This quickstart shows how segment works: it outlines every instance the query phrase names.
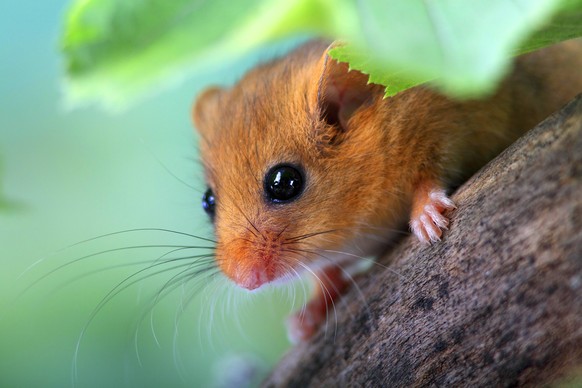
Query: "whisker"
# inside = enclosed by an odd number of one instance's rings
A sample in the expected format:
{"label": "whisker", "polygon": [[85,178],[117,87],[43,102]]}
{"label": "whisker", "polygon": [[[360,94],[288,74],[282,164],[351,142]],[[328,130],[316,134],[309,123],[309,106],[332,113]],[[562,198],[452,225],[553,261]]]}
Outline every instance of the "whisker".
{"label": "whisker", "polygon": [[[247,216],[242,210],[238,204],[234,203],[234,205],[237,209],[243,216],[251,227],[260,235],[262,236],[262,234],[258,228],[256,226]],[[255,236],[256,238],[256,235]]]}
{"label": "whisker", "polygon": [[144,260],[127,263],[121,263],[85,272],[66,282],[57,287],[51,292],[55,293],[64,288],[65,287],[69,286],[73,283],[96,274],[104,272],[113,270],[113,269],[129,267],[140,265],[151,264],[171,254],[183,250],[190,248],[177,248],[166,253],[162,255],[152,262],[152,260]]}
{"label": "whisker", "polygon": [[[153,321],[153,310],[160,300],[175,289],[173,288],[165,295],[161,296],[162,290],[166,287],[176,278],[180,275],[191,270],[196,263],[196,268],[205,265],[209,265],[209,267],[198,270],[197,273],[203,273],[207,268],[212,269],[212,262],[211,257],[206,258],[206,260],[198,260],[186,265],[186,269],[181,271],[166,282],[162,288],[157,292],[153,302],[151,302],[149,307],[143,312],[136,324],[136,328],[134,334],[134,347],[140,363],[139,356],[138,340],[139,326],[148,314],[151,316],[150,325],[152,329],[152,334],[156,345],[160,346],[160,343],[155,332]],[[178,265],[167,270],[177,269]]]}
{"label": "whisker", "polygon": [[[296,262],[307,271],[312,274],[319,284],[325,299],[328,299],[333,309],[334,314],[335,330],[337,334],[337,310],[335,304],[334,298],[332,297],[331,293],[325,284],[317,274],[310,268],[300,260],[296,259]],[[326,300],[325,305],[326,318],[329,314],[329,310],[327,301]],[[328,324],[328,320],[329,319],[325,319],[325,330],[327,333]]]}
{"label": "whisker", "polygon": [[[326,260],[332,264],[329,264],[341,270],[344,275],[350,282],[355,288],[358,293],[360,298],[366,307],[368,314],[371,314],[367,301],[361,289],[358,285],[356,281],[350,273],[342,265],[331,258],[317,252],[313,252],[305,250],[297,249],[292,249],[287,252],[294,252],[300,254],[297,252],[303,252],[307,253],[314,254]],[[342,294],[334,285],[334,284],[325,272],[326,271],[322,271],[322,273],[328,280],[331,285],[338,296]],[[341,297],[339,300],[345,303]]]}
{"label": "whisker", "polygon": [[128,250],[148,248],[173,248],[196,249],[201,249],[214,250],[214,247],[196,246],[168,245],[135,245],[137,246],[121,247],[104,250],[94,253],[87,255],[81,257],[61,265],[46,273],[37,279],[22,291],[17,297],[17,299],[21,297],[33,287],[48,277],[61,270],[74,264],[84,260],[104,254]]}
{"label": "whisker", "polygon": [[[134,273],[120,282],[104,296],[91,313],[88,320],[82,329],[75,348],[73,362],[73,382],[77,382],[77,361],[80,349],[81,342],[87,330],[99,312],[103,309],[105,305],[121,292],[131,286],[144,280],[165,272],[166,272],[186,266],[191,267],[192,263],[181,264],[142,276],[130,282],[129,280],[152,268],[172,262],[188,259],[196,258],[196,256],[189,256],[187,257],[174,258],[153,264]],[[208,255],[200,255],[203,257]]]}
{"label": "whisker", "polygon": [[74,247],[90,242],[101,239],[117,235],[139,232],[145,232],[149,231],[162,232],[174,234],[188,237],[193,238],[199,240],[210,242],[215,244],[217,243],[215,240],[179,231],[175,231],[170,229],[164,228],[134,228],[113,232],[107,233],[83,240],[77,242],[55,251],[54,254],[62,252]]}
{"label": "whisker", "polygon": [[101,309],[110,301],[121,292],[135,284],[157,275],[181,268],[188,267],[183,272],[190,270],[194,265],[198,266],[207,265],[210,263],[206,261],[199,261],[184,263],[160,270],[146,275],[129,282],[131,279],[153,268],[174,262],[185,260],[204,258],[207,255],[202,255],[198,256],[188,256],[169,259],[153,264],[138,271],[128,276],[107,293],[98,304],[90,316],[88,324],[90,323]]}
{"label": "whisker", "polygon": [[158,163],[165,171],[178,181],[196,192],[201,194],[201,193],[200,189],[192,185],[191,185],[182,179],[180,178],[169,169],[157,156],[141,136],[139,139],[149,152],[150,154]]}
{"label": "whisker", "polygon": [[[306,309],[308,301],[307,291],[304,282],[301,281],[301,276],[297,270],[292,266],[289,265],[289,268],[293,271],[296,276],[301,282],[303,294],[303,302],[300,309],[299,313],[300,319],[304,319],[306,313]],[[293,299],[292,310],[295,304],[295,292],[293,292]],[[293,291],[295,290],[290,287],[289,289]]]}
{"label": "whisker", "polygon": [[247,238],[241,237],[237,237],[232,240],[233,242],[239,240],[244,241],[250,244],[254,244],[254,242]]}
{"label": "whisker", "polygon": [[249,227],[245,225],[244,228],[244,229],[250,233],[255,237],[257,238],[258,237],[256,233],[252,231]]}
{"label": "whisker", "polygon": [[[301,280],[301,276],[293,266],[288,265],[288,270],[292,271],[299,280]],[[304,301],[307,300],[307,295],[305,287],[305,283],[304,285],[302,281],[301,283],[303,292],[304,300]],[[293,296],[291,308],[294,309],[294,308],[296,301],[296,294],[297,293],[293,292]],[[305,308],[305,303],[303,303],[302,306],[302,310],[306,309]],[[290,291],[293,290],[291,287],[287,289]]]}
{"label": "whisker", "polygon": [[[219,271],[211,265],[198,269],[193,272],[189,272],[194,268],[202,266],[201,264],[211,264],[213,261],[208,261],[203,263],[193,262],[186,266],[186,269],[180,271],[169,279],[161,286],[148,306],[143,312],[137,322],[134,334],[134,343],[137,354],[139,351],[137,343],[139,332],[139,326],[149,314],[150,318],[150,325],[155,343],[160,347],[160,343],[153,327],[153,310],[161,300],[170,294],[176,289],[182,285],[190,281],[195,277],[201,276],[206,273],[211,277],[215,275]],[[210,272],[211,270],[215,270],[215,272]],[[171,268],[175,269],[176,267]]]}
{"label": "whisker", "polygon": [[339,231],[336,229],[329,229],[331,230],[327,230],[316,232],[310,233],[298,236],[285,239],[285,241],[281,244],[289,244],[319,235],[331,233]]}
{"label": "whisker", "polygon": [[364,256],[360,256],[355,254],[346,252],[331,250],[324,250],[324,252],[328,252],[347,256],[356,258],[362,260],[364,260],[372,264],[372,265],[376,265],[384,269],[389,271],[395,275],[398,276],[407,281],[410,281],[411,279],[400,273],[394,270],[390,267],[381,263],[374,259],[369,258]]}
{"label": "whisker", "polygon": [[[383,264],[377,261],[376,259],[364,256],[361,256],[354,253],[342,251],[325,249],[324,248],[323,252],[327,252],[336,254],[348,257],[352,257],[369,263],[380,267],[391,272],[395,275],[409,282],[411,279],[396,271],[389,266]],[[321,255],[320,249],[315,246],[313,249],[303,249],[302,251],[306,253],[317,255]],[[308,245],[313,245],[309,242],[304,242],[301,244]],[[327,259],[332,260],[326,257],[319,256]],[[299,249],[298,247],[293,249]]]}
{"label": "whisker", "polygon": [[[405,229],[401,228],[393,228],[377,226],[373,226],[365,224],[360,226],[362,233],[365,233],[366,229],[371,231],[373,230],[387,232],[404,236],[406,236],[410,235],[410,232]],[[382,236],[375,233],[373,235],[378,237]]]}
{"label": "whisker", "polygon": [[211,266],[199,269],[193,272],[189,271],[198,263],[193,263],[184,270],[173,276],[168,280],[160,287],[153,300],[151,304],[154,306],[158,304],[161,299],[166,296],[174,290],[180,285],[189,282],[193,279],[211,270],[216,270],[215,274],[219,272],[219,270],[213,266]]}
{"label": "whisker", "polygon": [[283,233],[286,231],[290,224],[288,224],[283,228],[282,229],[277,235],[276,238],[278,239],[282,234]]}

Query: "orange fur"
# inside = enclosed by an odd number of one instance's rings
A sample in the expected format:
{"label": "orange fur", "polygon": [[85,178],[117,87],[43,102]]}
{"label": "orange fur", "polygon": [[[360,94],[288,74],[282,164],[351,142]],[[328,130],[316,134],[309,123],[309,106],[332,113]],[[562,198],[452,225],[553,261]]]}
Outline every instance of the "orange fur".
{"label": "orange fur", "polygon": [[[193,111],[195,125],[201,136],[200,150],[208,184],[216,195],[216,259],[221,270],[240,286],[251,288],[284,276],[288,276],[318,260],[325,262],[325,250],[352,250],[355,241],[370,234],[384,236],[391,230],[402,228],[412,213],[421,211],[428,201],[418,193],[435,188],[449,188],[459,184],[523,133],[582,91],[582,51],[579,42],[567,42],[520,58],[495,95],[485,100],[460,102],[452,100],[424,86],[413,88],[384,100],[382,86],[366,84],[366,77],[327,57],[328,43],[314,40],[283,58],[255,68],[231,89],[211,89],[200,96]],[[281,162],[301,165],[306,172],[306,187],[300,198],[287,204],[269,204],[263,192],[263,179],[269,168]],[[381,248],[364,248],[364,254],[377,254]]]}

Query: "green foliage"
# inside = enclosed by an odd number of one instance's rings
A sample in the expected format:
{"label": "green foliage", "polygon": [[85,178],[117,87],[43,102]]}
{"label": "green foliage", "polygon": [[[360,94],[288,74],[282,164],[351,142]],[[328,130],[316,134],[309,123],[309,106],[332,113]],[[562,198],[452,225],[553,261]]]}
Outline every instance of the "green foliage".
{"label": "green foliage", "polygon": [[[186,73],[211,69],[219,63],[236,57],[266,42],[281,38],[298,31],[335,35],[343,21],[355,18],[355,13],[351,10],[349,1],[319,0],[252,0],[240,1],[218,0],[77,0],[69,11],[62,43],[69,79],[67,91],[72,102],[95,99],[111,106],[125,103],[127,99],[137,97],[182,76]],[[329,15],[321,20],[318,15]]]}
{"label": "green foliage", "polygon": [[77,0],[69,11],[62,45],[69,77],[69,95],[74,100],[97,99],[110,105],[122,104],[187,73],[206,71],[219,63],[236,57],[264,43],[297,33],[309,33],[345,40],[347,44],[332,51],[332,56],[369,75],[371,82],[386,85],[389,96],[410,86],[429,81],[454,96],[468,97],[488,93],[507,68],[512,55],[582,34],[582,0],[476,0],[468,2],[457,0],[411,0],[401,1],[367,0],[251,0],[234,2],[226,0]]}
{"label": "green foliage", "polygon": [[350,67],[370,75],[370,81],[387,86],[387,95],[392,95],[406,88],[429,81],[449,94],[460,97],[472,97],[488,93],[495,87],[495,83],[505,72],[513,55],[522,53],[570,38],[582,35],[582,1],[534,0],[509,1],[503,0],[476,0],[469,2],[460,2],[456,0],[443,0],[438,2],[419,0],[408,0],[404,2],[369,0],[360,3],[360,10],[364,23],[365,46],[350,44],[333,50],[332,56],[341,61],[350,63]]}

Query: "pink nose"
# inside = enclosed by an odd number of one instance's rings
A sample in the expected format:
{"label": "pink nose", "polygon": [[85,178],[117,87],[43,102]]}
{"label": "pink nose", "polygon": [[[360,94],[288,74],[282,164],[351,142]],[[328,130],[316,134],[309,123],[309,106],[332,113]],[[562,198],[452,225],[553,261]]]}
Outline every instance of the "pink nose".
{"label": "pink nose", "polygon": [[266,269],[256,266],[245,271],[241,271],[236,274],[235,282],[240,286],[249,290],[253,290],[267,283],[273,279],[268,276]]}

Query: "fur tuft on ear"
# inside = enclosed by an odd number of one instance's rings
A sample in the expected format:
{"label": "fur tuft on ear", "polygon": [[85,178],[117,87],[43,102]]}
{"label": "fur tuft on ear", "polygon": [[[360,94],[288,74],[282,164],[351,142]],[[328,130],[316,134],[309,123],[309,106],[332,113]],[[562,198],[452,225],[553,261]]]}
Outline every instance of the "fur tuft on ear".
{"label": "fur tuft on ear", "polygon": [[192,117],[194,125],[197,131],[202,135],[211,129],[210,123],[218,112],[220,97],[222,95],[223,89],[216,87],[212,87],[202,92],[197,98],[193,106]]}
{"label": "fur tuft on ear", "polygon": [[317,137],[325,140],[331,145],[341,141],[341,134],[350,130],[350,119],[362,106],[372,102],[377,93],[377,85],[368,84],[368,76],[356,70],[349,70],[348,64],[339,62],[329,56],[329,50],[335,46],[331,44],[325,52],[321,62],[321,72],[318,79],[315,108],[320,118],[328,127],[323,131],[331,133],[320,133]]}

